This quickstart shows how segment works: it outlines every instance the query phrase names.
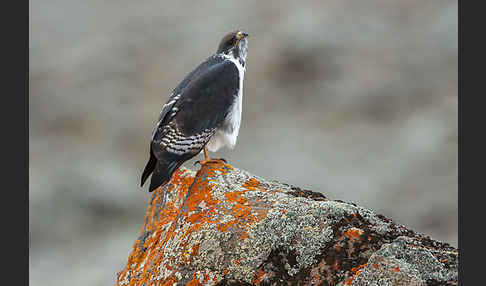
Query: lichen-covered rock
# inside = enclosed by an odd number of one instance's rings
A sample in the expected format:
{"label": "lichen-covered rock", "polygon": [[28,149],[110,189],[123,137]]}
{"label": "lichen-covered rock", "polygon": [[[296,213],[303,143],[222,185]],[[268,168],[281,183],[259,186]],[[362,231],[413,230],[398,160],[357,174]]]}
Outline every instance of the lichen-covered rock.
{"label": "lichen-covered rock", "polygon": [[183,168],[176,172],[169,183],[153,193],[140,234],[133,247],[126,266],[117,276],[119,285],[453,285],[457,285],[458,250],[447,244],[432,240],[394,223],[383,216],[353,204],[325,199],[325,195],[276,182],[266,180],[225,164],[209,164],[203,165],[197,173]]}

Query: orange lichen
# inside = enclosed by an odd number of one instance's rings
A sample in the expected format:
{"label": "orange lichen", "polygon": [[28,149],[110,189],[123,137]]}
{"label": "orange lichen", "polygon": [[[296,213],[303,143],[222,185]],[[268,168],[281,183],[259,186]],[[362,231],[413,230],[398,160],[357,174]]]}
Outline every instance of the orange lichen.
{"label": "orange lichen", "polygon": [[350,285],[352,282],[354,278],[355,277],[351,277],[347,279],[345,283],[345,285]]}
{"label": "orange lichen", "polygon": [[260,183],[257,179],[253,178],[247,180],[242,186],[248,190],[257,190]]}
{"label": "orange lichen", "polygon": [[257,284],[261,282],[263,277],[265,273],[262,269],[259,269],[259,270],[255,272],[255,277],[252,282],[253,284]]}
{"label": "orange lichen", "polygon": [[[151,278],[163,276],[162,285],[172,285],[178,280],[171,266],[177,263],[190,263],[193,257],[199,254],[199,243],[189,248],[192,233],[208,226],[216,224],[216,228],[220,231],[226,231],[233,227],[239,229],[240,239],[248,237],[246,230],[254,223],[259,221],[266,217],[266,210],[254,209],[243,194],[248,191],[258,189],[260,182],[255,179],[250,179],[241,186],[245,189],[226,193],[223,199],[227,201],[223,204],[212,195],[213,179],[218,173],[224,174],[233,168],[227,164],[217,163],[204,164],[194,178],[185,174],[186,170],[179,170],[175,172],[168,185],[157,189],[153,194],[145,216],[145,220],[140,232],[140,238],[134,243],[132,252],[130,253],[126,267],[118,273],[118,284],[122,281],[128,281],[128,285],[152,285],[157,282]],[[181,241],[178,248],[179,262],[173,255],[165,258],[165,250],[168,241],[176,237]],[[221,223],[217,214],[222,212],[227,214],[229,212],[234,218],[228,222]],[[199,285],[200,281],[193,276],[192,285]],[[209,281],[210,276],[204,272],[204,282]],[[231,205],[231,209],[221,209],[221,205],[226,207]],[[168,195],[172,198],[166,201]],[[160,206],[165,202],[164,208]],[[217,280],[215,275],[212,280]],[[225,269],[224,274],[229,272]]]}
{"label": "orange lichen", "polygon": [[243,233],[242,231],[238,239],[238,240],[242,240],[248,238],[249,236],[247,232],[243,231]]}
{"label": "orange lichen", "polygon": [[217,229],[221,231],[225,231],[232,227],[235,227],[241,230],[239,239],[243,239],[249,237],[245,230],[254,223],[262,220],[266,215],[266,211],[254,211],[253,207],[248,203],[248,199],[242,195],[251,190],[256,190],[260,183],[257,179],[251,178],[242,185],[245,189],[226,193],[224,195],[226,200],[232,207],[231,211],[234,219],[223,224],[218,224]]}
{"label": "orange lichen", "polygon": [[222,232],[226,231],[233,226],[236,222],[237,221],[232,221],[224,223],[219,223],[217,226],[217,230]]}
{"label": "orange lichen", "polygon": [[229,202],[234,203],[241,204],[245,204],[247,201],[247,199],[241,196],[242,194],[246,192],[246,190],[242,191],[236,191],[228,193],[225,194],[225,197]]}
{"label": "orange lichen", "polygon": [[[192,258],[198,255],[200,245],[191,243],[191,235],[202,228],[214,226],[220,231],[238,231],[240,240],[248,237],[247,229],[253,224],[260,221],[266,217],[266,208],[253,208],[244,195],[247,191],[257,190],[261,182],[255,179],[250,179],[242,185],[243,189],[226,193],[223,198],[215,198],[212,192],[216,175],[224,174],[233,169],[230,165],[219,163],[208,163],[201,166],[195,177],[187,175],[185,170],[179,170],[175,172],[167,186],[159,187],[152,195],[138,239],[134,244],[125,268],[117,274],[119,283],[123,281],[128,281],[128,285],[153,285],[159,281],[163,285],[171,285],[178,281],[172,266],[182,263],[191,263]],[[172,248],[170,255],[166,257],[167,242],[173,239],[180,240],[175,258]],[[226,222],[220,221],[221,214],[232,214],[233,219]],[[192,285],[199,285],[200,281],[193,276]],[[207,274],[203,273],[205,282],[212,278]],[[216,276],[212,276],[213,281],[219,280]],[[158,281],[152,277],[163,277]],[[226,200],[223,204],[219,199]],[[225,270],[226,275],[229,270]]]}
{"label": "orange lichen", "polygon": [[204,272],[201,272],[204,278],[202,282],[198,278],[195,271],[194,273],[193,271],[192,280],[187,283],[188,286],[195,286],[203,284],[209,281],[209,275]]}
{"label": "orange lichen", "polygon": [[[118,282],[122,281],[126,279],[128,274],[129,285],[144,284],[150,285],[151,281],[149,277],[161,275],[158,267],[153,267],[152,264],[159,265],[163,259],[166,242],[176,235],[174,231],[176,228],[175,219],[181,215],[192,224],[196,224],[202,220],[203,216],[196,215],[192,216],[184,216],[181,211],[182,207],[185,206],[190,210],[195,208],[195,204],[191,205],[190,197],[194,199],[194,195],[188,197],[189,204],[185,204],[184,200],[189,190],[193,191],[197,194],[197,188],[194,184],[198,177],[184,176],[185,170],[179,170],[174,173],[166,189],[167,193],[173,192],[176,185],[179,191],[174,200],[166,202],[164,208],[160,207],[164,199],[163,189],[159,188],[154,192],[146,213],[145,222],[140,231],[140,236],[149,231],[155,234],[147,236],[144,243],[140,246],[140,241],[136,241],[128,260],[126,268],[118,274]],[[176,277],[171,276],[166,279],[162,282],[171,285],[177,281]],[[197,254],[200,245],[195,245],[192,250],[191,257]],[[200,196],[195,196],[197,200],[207,199],[204,193]],[[163,267],[170,271],[171,267],[168,264]],[[141,266],[143,261],[149,261],[152,263],[147,263]],[[184,255],[180,255],[185,262],[186,260]],[[204,166],[200,171],[204,172]],[[135,273],[139,274],[136,279]],[[160,236],[164,233],[164,237]]]}
{"label": "orange lichen", "polygon": [[208,281],[209,281],[210,278],[209,275],[204,272],[203,271],[204,280],[203,278],[203,283],[204,283]]}
{"label": "orange lichen", "polygon": [[[177,277],[173,276],[172,276],[168,278],[163,280],[160,285],[163,286],[173,286],[177,281]],[[129,285],[137,285],[139,284],[135,282],[140,282],[138,281],[131,281]]]}
{"label": "orange lichen", "polygon": [[186,285],[189,286],[195,286],[200,285],[200,284],[199,280],[195,277],[195,273],[194,272],[193,279]]}
{"label": "orange lichen", "polygon": [[339,269],[338,262],[339,261],[335,260],[333,266],[333,268],[334,270],[338,270]]}
{"label": "orange lichen", "polygon": [[358,274],[360,273],[362,268],[363,268],[368,264],[366,263],[364,264],[363,264],[353,268],[351,268],[351,272],[353,272],[353,275]]}
{"label": "orange lichen", "polygon": [[354,278],[354,275],[358,275],[361,271],[362,268],[366,267],[367,263],[365,263],[356,267],[351,268],[350,273],[351,271],[351,277],[350,277],[346,280],[345,285],[350,285]]}
{"label": "orange lichen", "polygon": [[344,233],[348,238],[352,240],[355,239],[360,239],[361,235],[363,232],[362,230],[358,229],[349,229]]}
{"label": "orange lichen", "polygon": [[[158,191],[153,194],[153,197],[147,211],[145,222],[140,232],[141,235],[148,231],[153,231],[162,228],[173,220],[177,215],[177,206],[172,202],[168,202],[163,210],[162,209],[157,217],[156,212],[157,205],[162,202],[162,191]],[[125,279],[128,273],[135,273],[139,271],[141,263],[144,261],[154,261],[151,259],[155,256],[155,252],[149,251],[145,251],[147,250],[155,248],[156,243],[160,237],[160,232],[155,231],[155,238],[153,235],[149,235],[146,239],[142,246],[139,239],[134,244],[133,250],[129,257],[127,266],[123,271],[119,273],[119,281]],[[142,282],[146,280],[148,275],[146,274],[139,277],[141,278],[130,277],[130,285],[139,284],[136,282]],[[174,277],[170,277],[164,280],[169,285],[171,285],[178,279]],[[176,180],[183,179],[178,176],[185,171],[182,171],[176,174]],[[144,271],[149,269],[149,264],[143,265]],[[185,182],[178,182],[183,186]]]}
{"label": "orange lichen", "polygon": [[373,264],[373,269],[375,269],[375,271],[378,267],[378,264],[374,263],[376,264]]}
{"label": "orange lichen", "polygon": [[191,254],[191,257],[193,257],[197,255],[199,251],[200,244],[197,244],[193,246]]}
{"label": "orange lichen", "polygon": [[321,283],[320,277],[321,279],[321,277],[319,273],[317,273],[314,280],[315,280],[315,284],[317,285]]}

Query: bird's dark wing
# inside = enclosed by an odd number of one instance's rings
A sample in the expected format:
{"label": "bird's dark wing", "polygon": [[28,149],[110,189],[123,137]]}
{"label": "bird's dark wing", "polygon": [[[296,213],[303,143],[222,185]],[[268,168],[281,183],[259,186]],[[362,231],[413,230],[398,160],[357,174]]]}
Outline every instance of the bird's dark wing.
{"label": "bird's dark wing", "polygon": [[[211,83],[216,84],[221,83],[225,80],[227,80],[228,76],[239,76],[238,71],[236,70],[226,75],[226,78],[220,77],[220,73],[228,72],[228,65],[232,64],[219,55],[213,55],[207,59],[187,75],[172,92],[167,101],[162,108],[157,124],[154,129],[154,131],[160,126],[167,124],[175,115],[179,109],[180,104],[182,103],[181,98],[187,100],[187,98],[196,97],[199,95],[197,91],[187,90],[190,87],[198,89],[197,85],[205,81],[209,82],[215,80],[214,77],[219,77],[217,81]],[[213,78],[210,78],[212,74]]]}
{"label": "bird's dark wing", "polygon": [[209,58],[188,75],[174,90],[162,110],[157,124],[152,135],[150,157],[142,177],[142,185],[153,171],[150,191],[167,182],[175,170],[183,163],[199,153],[209,141],[218,127],[223,123],[238,93],[239,83],[239,73],[237,68],[233,63],[218,56],[214,56]]}

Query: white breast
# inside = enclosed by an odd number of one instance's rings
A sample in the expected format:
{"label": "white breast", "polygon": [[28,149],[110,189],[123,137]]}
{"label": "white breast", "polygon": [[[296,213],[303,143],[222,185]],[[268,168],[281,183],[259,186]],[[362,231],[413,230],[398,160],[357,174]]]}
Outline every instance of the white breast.
{"label": "white breast", "polygon": [[216,132],[211,139],[207,145],[209,151],[214,152],[218,150],[222,147],[226,146],[232,149],[235,146],[237,139],[241,122],[242,108],[243,87],[243,83],[245,68],[241,65],[239,61],[234,58],[230,56],[225,57],[234,63],[237,67],[239,71],[239,88],[237,97],[231,108],[231,110],[225,120],[223,124]]}

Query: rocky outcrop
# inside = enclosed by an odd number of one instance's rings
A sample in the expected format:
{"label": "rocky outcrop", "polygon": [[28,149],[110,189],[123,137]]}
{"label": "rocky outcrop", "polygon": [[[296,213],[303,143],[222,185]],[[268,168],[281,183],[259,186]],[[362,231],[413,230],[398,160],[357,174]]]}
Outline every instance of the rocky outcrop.
{"label": "rocky outcrop", "polygon": [[177,171],[167,185],[154,191],[148,207],[142,228],[130,254],[125,268],[117,274],[118,285],[457,285],[458,273],[458,250],[445,243],[438,242],[395,223],[383,216],[351,203],[327,199],[323,194],[264,179],[223,163],[203,165],[197,173],[184,168]]}

